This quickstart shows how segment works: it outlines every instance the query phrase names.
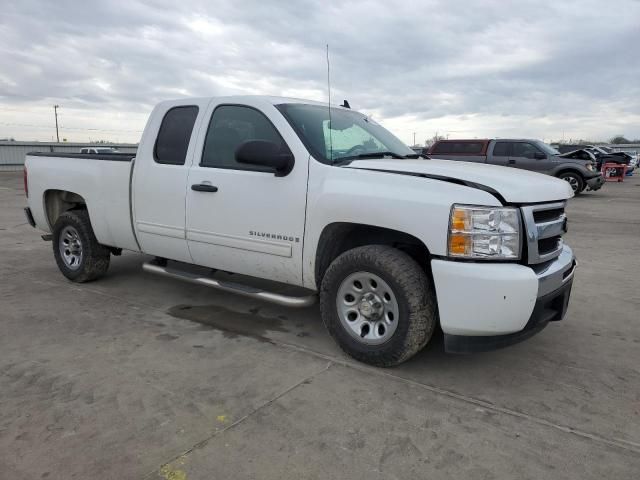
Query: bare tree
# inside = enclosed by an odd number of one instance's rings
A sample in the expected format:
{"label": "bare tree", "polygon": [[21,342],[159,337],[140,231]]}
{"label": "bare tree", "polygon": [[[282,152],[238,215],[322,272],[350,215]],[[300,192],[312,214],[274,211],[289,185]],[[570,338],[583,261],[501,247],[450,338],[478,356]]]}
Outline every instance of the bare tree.
{"label": "bare tree", "polygon": [[623,136],[625,135],[617,135],[613,137],[608,141],[612,144],[624,144],[631,143],[628,139]]}

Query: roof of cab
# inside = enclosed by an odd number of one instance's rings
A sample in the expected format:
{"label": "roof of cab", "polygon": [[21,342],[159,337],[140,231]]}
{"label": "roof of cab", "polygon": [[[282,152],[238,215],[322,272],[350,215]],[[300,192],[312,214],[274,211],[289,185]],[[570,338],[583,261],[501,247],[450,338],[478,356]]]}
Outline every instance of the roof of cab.
{"label": "roof of cab", "polygon": [[[246,103],[250,104],[261,103],[266,103],[276,105],[287,103],[296,103],[323,106],[327,106],[328,102],[324,102],[297,98],[276,96],[258,95],[237,95],[234,96],[200,97],[186,97],[168,100],[161,102],[163,104],[178,103],[182,105],[189,102],[206,103],[211,100],[222,101],[232,103]],[[345,108],[340,105],[332,104],[331,105],[332,108]]]}

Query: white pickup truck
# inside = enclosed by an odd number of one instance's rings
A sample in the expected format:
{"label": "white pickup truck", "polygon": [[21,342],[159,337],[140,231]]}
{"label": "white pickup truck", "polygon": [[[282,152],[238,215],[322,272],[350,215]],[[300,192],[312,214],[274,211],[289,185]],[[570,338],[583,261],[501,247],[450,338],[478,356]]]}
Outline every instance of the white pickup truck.
{"label": "white pickup truck", "polygon": [[[570,248],[561,239],[566,230],[565,203],[573,195],[568,183],[545,175],[496,166],[423,159],[371,118],[344,107],[286,98],[240,97],[184,99],[159,103],[150,116],[136,155],[35,153],[26,157],[24,179],[28,200],[27,217],[31,224],[49,233],[58,267],[67,278],[78,283],[93,280],[107,273],[110,257],[123,249],[146,253],[157,258],[144,264],[144,270],[290,306],[310,306],[319,295],[321,316],[328,330],[343,350],[358,360],[378,366],[399,365],[424,347],[438,326],[443,330],[446,351],[462,353],[500,348],[529,337],[566,313],[576,262]],[[293,296],[217,279],[215,274],[199,275],[186,263],[302,287],[302,295]]]}

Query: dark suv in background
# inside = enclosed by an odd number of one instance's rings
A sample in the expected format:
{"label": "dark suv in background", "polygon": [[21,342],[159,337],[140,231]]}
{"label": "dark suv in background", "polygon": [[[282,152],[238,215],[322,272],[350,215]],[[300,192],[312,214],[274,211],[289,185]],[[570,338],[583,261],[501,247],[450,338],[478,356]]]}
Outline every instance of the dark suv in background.
{"label": "dark suv in background", "polygon": [[598,190],[604,183],[604,179],[597,170],[594,162],[588,159],[564,157],[559,152],[540,140],[528,139],[479,139],[469,140],[442,140],[433,144],[427,153],[432,158],[483,163],[525,169],[558,177],[568,182],[576,195],[587,189]]}

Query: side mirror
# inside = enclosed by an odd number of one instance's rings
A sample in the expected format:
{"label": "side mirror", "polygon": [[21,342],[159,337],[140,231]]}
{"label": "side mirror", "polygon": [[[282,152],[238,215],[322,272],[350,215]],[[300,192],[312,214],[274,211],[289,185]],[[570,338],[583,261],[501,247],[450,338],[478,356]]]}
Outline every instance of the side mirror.
{"label": "side mirror", "polygon": [[235,153],[235,158],[238,163],[267,167],[273,169],[276,176],[285,176],[293,170],[294,162],[294,155],[287,149],[282,149],[275,143],[263,140],[251,140],[243,143],[238,147]]}
{"label": "side mirror", "polygon": [[541,152],[535,152],[534,154],[534,158],[538,160],[545,159],[547,159],[547,155],[545,153]]}

